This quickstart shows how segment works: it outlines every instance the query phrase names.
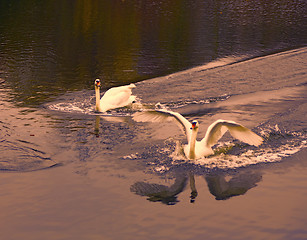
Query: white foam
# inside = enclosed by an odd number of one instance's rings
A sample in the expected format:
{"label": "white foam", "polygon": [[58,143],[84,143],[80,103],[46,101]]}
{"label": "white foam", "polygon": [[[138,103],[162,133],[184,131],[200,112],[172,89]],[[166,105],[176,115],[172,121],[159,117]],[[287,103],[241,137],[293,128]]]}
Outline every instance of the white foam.
{"label": "white foam", "polygon": [[[201,166],[211,169],[215,168],[226,169],[231,169],[253,165],[263,163],[267,163],[278,162],[282,160],[283,158],[288,157],[296,153],[307,146],[307,141],[301,141],[301,144],[297,145],[297,143],[289,143],[279,147],[275,149],[268,147],[260,148],[255,150],[248,150],[240,155],[240,156],[221,153],[221,154],[196,160],[185,160],[190,163]],[[174,165],[178,160],[179,159],[174,159]]]}
{"label": "white foam", "polygon": [[89,109],[83,109],[79,107],[72,103],[56,103],[58,104],[54,104],[47,107],[51,110],[65,112],[73,112],[84,113],[88,113],[89,111]]}

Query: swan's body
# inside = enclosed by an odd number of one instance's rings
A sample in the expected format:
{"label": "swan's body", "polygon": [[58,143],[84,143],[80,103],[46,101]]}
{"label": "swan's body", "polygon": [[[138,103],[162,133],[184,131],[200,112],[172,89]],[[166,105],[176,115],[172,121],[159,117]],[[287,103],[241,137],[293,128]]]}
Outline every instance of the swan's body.
{"label": "swan's body", "polygon": [[155,111],[148,111],[135,113],[133,119],[137,121],[143,121],[159,122],[167,120],[175,119],[184,129],[187,138],[188,144],[184,146],[183,150],[185,155],[188,159],[198,159],[214,154],[212,148],[217,142],[226,132],[228,130],[233,137],[251,145],[258,146],[262,143],[263,139],[259,136],[247,128],[235,122],[226,120],[218,120],[211,124],[208,128],[204,138],[200,141],[196,140],[199,127],[198,121],[193,121],[192,124],[185,118],[179,113],[165,110],[157,110]]}
{"label": "swan's body", "polygon": [[95,86],[96,102],[95,111],[101,112],[105,112],[109,110],[123,107],[127,106],[131,104],[135,101],[136,97],[136,96],[132,95],[132,88],[133,88],[137,87],[133,84],[118,87],[114,87],[106,91],[102,98],[100,100],[100,80],[96,78],[95,82]]}

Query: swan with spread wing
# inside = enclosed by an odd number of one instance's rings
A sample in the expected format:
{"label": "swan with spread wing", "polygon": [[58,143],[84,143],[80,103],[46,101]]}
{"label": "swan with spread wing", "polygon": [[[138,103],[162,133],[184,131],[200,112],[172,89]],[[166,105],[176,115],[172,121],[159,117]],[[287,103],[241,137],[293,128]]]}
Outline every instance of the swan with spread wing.
{"label": "swan with spread wing", "polygon": [[101,99],[100,98],[100,91],[101,83],[99,79],[95,79],[95,88],[96,100],[95,111],[98,112],[105,112],[109,110],[123,107],[127,106],[131,104],[136,100],[136,96],[132,95],[132,88],[133,88],[137,87],[133,84],[111,88],[111,89],[107,90]]}
{"label": "swan with spread wing", "polygon": [[233,121],[225,120],[218,120],[211,124],[208,128],[204,138],[200,141],[196,140],[199,128],[199,124],[196,120],[191,123],[179,113],[167,110],[162,109],[160,110],[151,110],[140,112],[134,113],[133,119],[138,122],[157,122],[170,121],[174,120],[182,126],[187,138],[188,144],[184,146],[183,150],[186,157],[193,160],[202,158],[214,154],[212,148],[217,142],[228,130],[233,137],[250,145],[259,146],[263,142],[263,138],[258,135],[247,128]]}

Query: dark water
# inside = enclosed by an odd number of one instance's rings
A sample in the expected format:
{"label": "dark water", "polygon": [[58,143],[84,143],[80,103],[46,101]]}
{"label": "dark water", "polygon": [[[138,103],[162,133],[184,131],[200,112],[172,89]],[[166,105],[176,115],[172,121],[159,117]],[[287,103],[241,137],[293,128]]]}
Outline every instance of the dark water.
{"label": "dark water", "polygon": [[[13,1],[0,1],[0,172],[1,238],[8,239],[267,239],[307,239],[307,214],[305,205],[307,197],[306,158],[306,112],[307,42],[306,1]],[[264,143],[258,148],[245,145],[226,135],[216,147],[220,151],[212,157],[194,163],[173,155],[178,141],[184,143],[185,136],[174,123],[141,123],[133,121],[131,115],[138,110],[140,102],[153,108],[157,102],[182,114],[189,120],[197,119],[201,124],[199,136],[203,136],[210,123],[219,118],[233,120],[243,124],[265,138]],[[135,93],[140,99],[133,109],[120,109],[101,115],[93,113],[94,96],[93,82],[96,77],[103,79],[103,89],[136,81]]]}
{"label": "dark water", "polygon": [[217,59],[231,56],[243,58],[266,54],[273,52],[305,45],[307,37],[306,28],[306,1],[184,1],[19,1],[15,2],[1,0],[0,5],[0,70],[1,78],[5,79],[13,90],[15,103],[26,106],[35,106],[69,90],[92,89],[92,80],[98,77],[105,81],[105,88],[125,83],[138,81],[208,63]]}

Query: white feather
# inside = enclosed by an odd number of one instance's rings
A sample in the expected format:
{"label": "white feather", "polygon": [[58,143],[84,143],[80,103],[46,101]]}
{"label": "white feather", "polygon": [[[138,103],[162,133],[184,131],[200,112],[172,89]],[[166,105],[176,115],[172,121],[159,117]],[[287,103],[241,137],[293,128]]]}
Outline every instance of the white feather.
{"label": "white feather", "polygon": [[263,142],[262,138],[247,128],[233,121],[223,120],[218,120],[211,124],[208,128],[204,138],[200,141],[195,140],[197,136],[199,125],[196,120],[196,126],[192,130],[192,124],[180,114],[176,112],[165,110],[149,110],[147,111],[134,113],[133,120],[140,122],[153,122],[174,121],[178,123],[182,128],[186,134],[187,138],[188,144],[184,146],[184,152],[187,158],[192,159],[197,159],[211,155],[214,153],[211,147],[217,143],[218,141],[228,130],[233,137],[248,144],[258,146]]}
{"label": "white feather", "polygon": [[136,97],[132,95],[132,88],[133,88],[137,87],[133,84],[127,85],[126,86],[114,87],[105,92],[105,93],[101,99],[100,98],[100,91],[99,86],[96,85],[96,83],[97,79],[95,82],[95,86],[96,102],[95,110],[101,112],[105,112],[109,110],[123,107],[127,106],[131,104],[135,101]]}

